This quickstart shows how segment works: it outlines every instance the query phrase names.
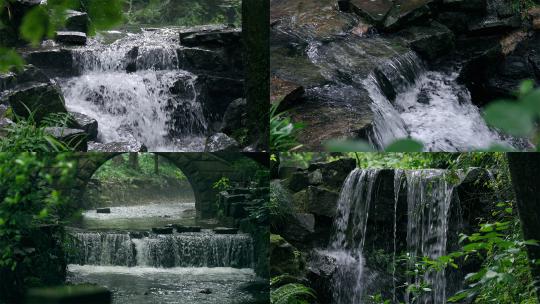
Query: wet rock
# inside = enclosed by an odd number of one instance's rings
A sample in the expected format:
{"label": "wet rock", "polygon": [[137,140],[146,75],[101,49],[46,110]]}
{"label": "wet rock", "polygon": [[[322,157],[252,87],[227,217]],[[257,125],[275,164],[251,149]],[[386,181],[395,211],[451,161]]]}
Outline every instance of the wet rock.
{"label": "wet rock", "polygon": [[235,131],[246,127],[247,123],[247,110],[246,108],[247,104],[246,99],[240,98],[233,101],[227,108],[223,117],[223,123],[220,131],[227,134],[231,134]]}
{"label": "wet rock", "polygon": [[149,236],[149,233],[147,232],[139,232],[133,231],[128,233],[131,239],[141,239]]}
{"label": "wet rock", "polygon": [[95,152],[146,152],[147,148],[144,144],[137,141],[124,142],[100,143],[92,141],[88,143],[88,151]]}
{"label": "wet rock", "polygon": [[382,23],[387,15],[393,7],[392,1],[388,0],[373,1],[369,0],[342,0],[337,2],[341,11],[342,10],[348,12],[353,12],[362,17],[366,18],[369,22],[377,24]]}
{"label": "wet rock", "polygon": [[486,10],[487,1],[485,0],[443,0],[443,7],[445,10],[466,11],[481,11],[485,12]]}
{"label": "wet rock", "polygon": [[97,208],[96,211],[98,213],[102,213],[107,214],[111,213],[111,212],[110,208]]}
{"label": "wet rock", "polygon": [[51,81],[41,70],[32,65],[25,65],[21,71],[9,72],[0,74],[0,100],[3,95],[8,95],[6,91],[14,89],[19,85],[31,82],[44,83],[50,83]]}
{"label": "wet rock", "polygon": [[431,12],[428,6],[433,0],[398,0],[394,1],[395,5],[389,13],[384,22],[384,29],[391,31],[399,30],[405,26],[417,22],[422,21],[428,18]]}
{"label": "wet rock", "polygon": [[439,57],[448,53],[454,48],[454,36],[453,32],[445,26],[437,22],[433,22],[427,26],[413,26],[399,32],[398,35],[407,39],[411,48],[425,58],[429,60],[433,60],[439,58]]}
{"label": "wet rock", "polygon": [[336,258],[322,251],[312,251],[307,269],[307,277],[309,281],[313,283],[312,287],[316,290],[319,300],[324,303],[330,303],[332,299],[332,277],[338,269]]}
{"label": "wet rock", "polygon": [[151,231],[157,234],[173,234],[173,227],[153,227]]}
{"label": "wet rock", "polygon": [[209,288],[205,288],[207,289],[204,289],[200,291],[199,292],[199,293],[206,294],[211,294],[212,292]]}
{"label": "wet rock", "polygon": [[329,190],[322,187],[309,186],[307,192],[307,211],[316,215],[326,216],[327,217],[332,218],[336,216],[337,208],[337,203],[339,195],[339,192]]}
{"label": "wet rock", "polygon": [[205,89],[206,93],[206,97],[202,101],[204,110],[208,118],[221,119],[223,116],[230,103],[239,98],[245,98],[244,85],[244,80],[236,78],[226,77],[211,75],[205,75],[203,76],[199,76],[198,80]]}
{"label": "wet rock", "polygon": [[287,236],[287,240],[297,246],[307,246],[311,241],[313,234],[315,231],[315,218],[313,214],[305,213],[294,213],[284,221],[288,223],[279,233]]}
{"label": "wet rock", "polygon": [[294,83],[289,81],[286,81],[277,77],[272,77],[271,82],[271,103],[279,102],[279,105],[275,112],[278,113],[283,112],[302,103],[305,90],[303,86]]}
{"label": "wet rock", "polygon": [[139,52],[139,48],[140,47],[136,46],[126,53],[126,62],[127,60],[126,70],[128,73],[132,73],[137,71],[137,60]]}
{"label": "wet rock", "polygon": [[71,115],[74,121],[76,128],[84,130],[86,132],[88,140],[92,141],[96,139],[98,134],[98,121],[84,114],[75,112],[69,112]]}
{"label": "wet rock", "polygon": [[517,28],[521,27],[522,24],[520,16],[516,15],[516,16],[509,17],[501,19],[493,18],[488,18],[469,24],[468,29],[468,33],[471,35],[499,35]]}
{"label": "wet rock", "polygon": [[55,38],[56,42],[65,44],[70,45],[85,45],[87,40],[86,34],[82,32],[66,31],[58,31]]}
{"label": "wet rock", "polygon": [[539,31],[540,29],[540,7],[536,6],[538,7],[534,7],[528,10],[527,14],[531,23],[531,26],[534,30]]}
{"label": "wet rock", "polygon": [[239,151],[239,146],[238,142],[230,137],[223,133],[216,133],[208,138],[205,147],[205,152],[231,151]]}
{"label": "wet rock", "polygon": [[43,70],[47,76],[52,77],[60,76],[65,77],[75,76],[79,73],[74,67],[72,55],[70,51],[65,49],[48,49],[46,50],[37,50],[24,53],[22,54],[27,63],[31,64]]}
{"label": "wet rock", "polygon": [[271,276],[275,276],[284,274],[288,274],[293,276],[300,275],[303,273],[305,265],[305,261],[299,253],[298,249],[296,248],[279,235],[272,234],[270,237],[270,272]]}
{"label": "wet rock", "polygon": [[89,23],[88,14],[86,13],[73,10],[67,10],[66,13],[66,18],[65,29],[69,31],[88,33],[88,25]]}
{"label": "wet rock", "polygon": [[222,29],[224,30],[208,31],[199,32],[191,33],[180,33],[180,44],[190,47],[197,46],[208,46],[212,47],[227,46],[232,44],[236,44],[240,43],[241,39],[241,29]]}
{"label": "wet rock", "polygon": [[290,176],[290,177],[285,180],[285,183],[290,190],[294,192],[297,192],[308,187],[309,183],[309,179],[307,173],[305,172],[299,171],[301,172],[293,172]]}
{"label": "wet rock", "polygon": [[28,118],[32,114],[35,121],[39,123],[48,115],[56,113],[67,113],[63,96],[59,88],[51,83],[40,83],[30,82],[19,86],[14,90],[12,90],[6,98],[12,108],[14,113],[22,117]]}
{"label": "wet rock", "polygon": [[68,146],[70,148],[76,151],[86,152],[88,149],[87,133],[83,130],[77,129],[73,129],[62,127],[45,127],[45,132],[51,135]]}
{"label": "wet rock", "polygon": [[459,11],[454,12],[453,10],[449,12],[442,12],[438,14],[437,19],[438,22],[444,25],[457,34],[466,33],[468,30],[468,25],[472,20],[479,19],[481,18],[476,16],[471,16],[471,13],[467,12]]}
{"label": "wet rock", "polygon": [[199,226],[186,226],[177,224],[173,224],[173,226],[176,230],[178,233],[191,232],[201,232],[201,227]]}
{"label": "wet rock", "polygon": [[213,229],[214,233],[219,234],[237,234],[238,230],[237,228],[229,228],[221,227],[217,227]]}
{"label": "wet rock", "polygon": [[422,88],[417,96],[417,102],[422,104],[429,105],[430,103],[430,98],[428,89]]}
{"label": "wet rock", "polygon": [[181,68],[188,70],[204,71],[213,72],[222,72],[230,70],[231,68],[227,63],[224,52],[219,50],[210,50],[198,48],[184,48],[178,50],[179,57],[182,58],[181,63]]}

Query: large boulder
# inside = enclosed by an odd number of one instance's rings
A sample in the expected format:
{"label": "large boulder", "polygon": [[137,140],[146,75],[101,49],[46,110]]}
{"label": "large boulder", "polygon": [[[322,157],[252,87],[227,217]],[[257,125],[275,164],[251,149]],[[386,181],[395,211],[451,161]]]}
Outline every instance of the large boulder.
{"label": "large boulder", "polygon": [[218,47],[223,47],[232,45],[239,44],[241,40],[242,34],[240,29],[230,28],[232,29],[225,29],[212,31],[190,32],[180,32],[180,44],[186,46],[191,47],[195,46]]}
{"label": "large boulder", "polygon": [[485,12],[486,10],[487,1],[485,0],[444,0],[442,1],[443,5],[443,9],[447,10],[460,11],[474,12],[478,11]]}
{"label": "large boulder", "polygon": [[23,56],[27,63],[34,65],[44,71],[47,76],[52,77],[60,76],[63,77],[75,76],[80,72],[75,68],[71,51],[64,49],[44,49],[42,50],[34,50],[23,53]]}
{"label": "large boulder", "polygon": [[454,35],[452,31],[445,26],[437,22],[433,22],[426,26],[414,26],[404,29],[397,34],[407,39],[411,48],[423,57],[429,60],[434,60],[450,52],[454,47]]}
{"label": "large boulder", "polygon": [[348,158],[345,158],[334,161],[326,163],[313,163],[308,167],[308,171],[311,172],[319,170],[321,174],[323,183],[328,187],[335,189],[340,189],[343,183],[348,175],[356,166],[356,160]]}
{"label": "large boulder", "polygon": [[426,19],[431,15],[431,11],[428,5],[434,0],[396,0],[392,9],[388,14],[384,22],[384,29],[389,31],[393,31],[398,30],[402,28],[407,25],[422,21]]}
{"label": "large boulder", "polygon": [[227,108],[223,117],[223,122],[221,127],[221,131],[227,134],[231,134],[235,131],[246,127],[247,123],[247,108],[246,110],[247,103],[246,99],[240,98],[233,101]]}
{"label": "large boulder", "polygon": [[66,31],[58,31],[55,38],[56,42],[69,45],[85,45],[87,41],[87,39],[86,34],[82,32]]}
{"label": "large boulder", "polygon": [[293,276],[299,276],[303,274],[305,265],[305,261],[300,253],[301,252],[279,235],[272,234],[270,237],[270,272],[271,276],[276,276],[286,274]]}
{"label": "large boulder", "polygon": [[86,132],[88,140],[91,141],[96,140],[98,133],[98,121],[84,114],[75,112],[69,112],[73,120],[73,124],[74,124],[76,128],[84,130]]}
{"label": "large boulder", "polygon": [[339,8],[344,11],[349,12],[353,12],[357,14],[362,17],[366,18],[369,22],[377,24],[382,23],[387,15],[393,7],[393,2],[389,0],[371,1],[373,0],[339,0],[338,3]]}
{"label": "large boulder", "polygon": [[312,241],[313,235],[315,232],[315,218],[313,214],[305,213],[293,213],[286,219],[287,225],[282,228],[281,234],[287,236],[287,240],[296,246],[305,247],[310,245]]}
{"label": "large boulder", "polygon": [[277,77],[272,77],[271,82],[271,103],[275,104],[279,102],[276,112],[277,113],[283,112],[289,109],[299,105],[304,101],[305,88],[304,87],[293,82],[284,80]]}
{"label": "large boulder", "polygon": [[48,115],[58,113],[67,113],[63,96],[59,87],[51,83],[27,83],[20,86],[8,94],[7,99],[15,114],[27,118],[32,116],[35,121],[39,123]]}
{"label": "large boulder", "polygon": [[322,187],[309,186],[307,192],[307,211],[314,214],[331,218],[333,218],[336,216],[337,208],[337,202],[339,197],[339,193],[335,191],[329,190]]}
{"label": "large boulder", "polygon": [[180,66],[182,69],[199,71],[212,72],[224,72],[230,70],[227,60],[226,56],[223,50],[214,50],[199,48],[182,48],[177,50],[179,58],[183,58],[180,62]]}
{"label": "large boulder", "polygon": [[223,133],[217,133],[207,138],[205,149],[206,152],[230,151],[239,151],[239,146],[238,142],[230,137]]}
{"label": "large boulder", "polygon": [[84,12],[81,12],[73,10],[67,10],[66,13],[66,18],[65,29],[69,31],[88,33],[89,21],[88,14]]}
{"label": "large boulder", "polygon": [[66,128],[62,127],[47,127],[44,131],[57,139],[62,142],[66,144],[66,146],[76,151],[86,152],[88,149],[87,133],[83,130]]}

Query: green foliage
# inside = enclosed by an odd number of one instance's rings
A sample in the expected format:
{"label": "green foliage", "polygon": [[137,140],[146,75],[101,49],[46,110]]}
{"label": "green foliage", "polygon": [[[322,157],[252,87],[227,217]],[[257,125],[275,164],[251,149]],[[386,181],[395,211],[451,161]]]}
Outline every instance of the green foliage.
{"label": "green foliage", "polygon": [[296,140],[296,135],[299,130],[303,128],[303,124],[299,123],[293,123],[290,117],[286,117],[284,112],[280,113],[276,113],[279,103],[275,103],[271,105],[270,118],[270,149],[273,151],[291,151],[296,150],[302,147]]}
{"label": "green foliage", "polygon": [[3,47],[0,47],[0,73],[6,72],[12,69],[15,69],[20,68],[24,65],[24,61],[20,56],[15,50]]}
{"label": "green foliage", "polygon": [[375,304],[391,304],[392,302],[390,300],[386,299],[385,300],[381,294],[376,294],[378,295],[373,295],[369,296],[370,302],[370,303]]}
{"label": "green foliage", "polygon": [[[325,145],[327,150],[333,152],[374,152],[375,150],[373,146],[366,141],[362,140],[330,140]],[[386,152],[423,152],[423,144],[415,140],[411,139],[399,139],[388,145],[385,149]]]}
{"label": "green foliage", "polygon": [[316,294],[314,290],[301,284],[295,283],[291,283],[282,286],[276,289],[271,291],[271,304],[311,304],[317,302],[317,298]]}
{"label": "green foliage", "polygon": [[220,179],[213,183],[212,188],[217,190],[221,192],[222,191],[226,191],[232,188],[231,183],[231,182],[229,178],[227,177],[221,177]]}
{"label": "green foliage", "polygon": [[[20,117],[15,117],[15,124],[9,126],[4,129],[7,133],[5,137],[0,137],[0,151],[9,152],[7,151],[18,152],[22,151],[43,152],[51,152],[68,151],[69,149],[67,145],[45,132],[45,128],[49,126],[64,126],[68,119],[62,120],[56,120],[61,116],[50,116],[45,118],[41,126],[38,126],[34,120],[32,113],[28,119],[24,119]],[[63,121],[64,125],[58,125],[62,123]]]}
{"label": "green foliage", "polygon": [[159,173],[155,175],[154,168],[154,153],[139,153],[138,160],[138,170],[135,169],[129,166],[128,159],[128,154],[123,154],[117,157],[123,158],[121,162],[115,163],[112,159],[104,164],[94,173],[93,178],[110,182],[128,182],[135,178],[142,178],[160,180],[164,178],[173,178],[179,180],[185,180],[186,177],[179,168],[162,157],[159,157]]}
{"label": "green foliage", "polygon": [[74,179],[75,169],[74,163],[69,160],[70,155],[65,153],[53,154],[37,154],[25,152],[27,153],[0,153],[0,253],[0,266],[14,270],[21,264],[30,262],[27,258],[28,251],[21,242],[24,235],[38,225],[44,224],[57,223],[67,216],[65,205],[68,201],[70,186]]}

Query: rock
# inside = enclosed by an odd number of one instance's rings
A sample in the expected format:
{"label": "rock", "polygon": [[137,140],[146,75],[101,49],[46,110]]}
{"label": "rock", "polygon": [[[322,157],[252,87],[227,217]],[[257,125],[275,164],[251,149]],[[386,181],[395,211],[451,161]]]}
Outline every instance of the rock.
{"label": "rock", "polygon": [[71,45],[85,45],[87,40],[86,34],[82,32],[66,31],[58,31],[55,38],[56,42]]}
{"label": "rock", "polygon": [[314,284],[312,286],[317,293],[319,301],[323,303],[330,303],[332,299],[332,291],[333,287],[332,280],[334,274],[338,269],[336,258],[323,251],[318,251],[314,250],[311,254],[309,264],[307,268],[307,279]]}
{"label": "rock", "polygon": [[296,192],[301,191],[301,190],[306,188],[309,184],[309,180],[308,176],[306,172],[293,172],[290,176],[290,177],[285,180],[285,183],[290,190],[294,192]]}
{"label": "rock", "polygon": [[221,227],[217,227],[213,229],[214,233],[219,234],[237,234],[238,230],[237,228],[229,228]]}
{"label": "rock", "polygon": [[129,232],[130,239],[141,239],[149,236],[148,232],[141,232],[133,231]]}
{"label": "rock", "polygon": [[200,291],[199,292],[199,293],[206,294],[212,294],[212,292],[209,288],[205,288],[207,289],[204,289]]}
{"label": "rock", "polygon": [[71,284],[68,286],[34,288],[29,290],[26,296],[26,302],[29,303],[112,303],[112,292],[105,287],[89,284],[81,284],[77,285]]}
{"label": "rock", "polygon": [[305,261],[297,248],[296,248],[279,235],[271,234],[270,237],[270,272],[271,276],[276,276],[286,274],[294,276],[303,275],[305,265]]}
{"label": "rock", "polygon": [[218,119],[222,118],[230,103],[239,98],[245,98],[244,85],[244,80],[239,78],[224,77],[211,75],[205,75],[203,76],[199,76],[198,80],[205,89],[206,95],[203,101],[203,107],[206,113],[212,113],[212,116]]}
{"label": "rock", "polygon": [[450,52],[454,47],[454,36],[453,32],[445,26],[437,22],[433,22],[427,26],[413,26],[399,32],[398,35],[407,39],[411,48],[423,57],[429,60],[434,60]]}
{"label": "rock", "polygon": [[287,236],[287,240],[297,246],[303,245],[304,246],[308,246],[311,241],[312,236],[315,231],[315,219],[313,214],[305,213],[294,213],[284,221],[288,223],[287,224],[280,233]]}
{"label": "rock", "polygon": [[107,214],[111,213],[111,212],[110,208],[97,208],[96,211],[98,213],[102,213]]}
{"label": "rock", "polygon": [[27,83],[17,87],[16,90],[10,92],[7,99],[13,110],[16,115],[27,118],[32,114],[35,121],[39,123],[48,115],[58,113],[67,113],[63,96],[59,88],[51,83]]}
{"label": "rock", "polygon": [[48,49],[46,50],[37,50],[24,53],[22,54],[27,63],[31,64],[43,70],[47,76],[52,77],[60,76],[65,77],[77,76],[79,72],[77,70],[74,66],[71,51],[64,49]]}
{"label": "rock", "polygon": [[389,13],[384,22],[384,29],[389,31],[393,31],[398,30],[402,28],[415,22],[418,22],[430,16],[430,10],[428,6],[433,0],[397,0],[393,2],[395,5]]}
{"label": "rock", "polygon": [[468,27],[468,31],[469,35],[499,35],[517,28],[521,27],[521,17],[517,15],[510,17],[501,19],[495,18],[489,18],[483,19],[477,22],[471,23]]}
{"label": "rock", "polygon": [[199,71],[212,72],[223,72],[228,71],[232,69],[228,64],[227,60],[223,51],[217,50],[210,50],[198,48],[184,48],[178,50],[178,54],[179,58],[182,58],[181,63],[181,68],[183,69]]}
{"label": "rock", "polygon": [[336,215],[337,209],[337,203],[339,196],[338,192],[333,191],[320,187],[313,186],[309,186],[307,192],[307,210],[305,211],[318,215],[325,216],[333,219]]}
{"label": "rock", "polygon": [[286,81],[277,77],[272,77],[271,82],[271,103],[279,103],[276,113],[284,112],[285,111],[302,103],[302,99],[305,93],[304,87],[289,81]]}
{"label": "rock", "polygon": [[69,31],[88,33],[88,25],[89,23],[88,14],[86,13],[73,10],[66,10],[66,18],[65,29]]}
{"label": "rock", "polygon": [[153,227],[151,231],[157,234],[173,234],[173,227]]}
{"label": "rock", "polygon": [[191,232],[201,232],[201,227],[199,226],[187,226],[175,224],[173,224],[174,229],[175,228],[178,233]]}
{"label": "rock", "polygon": [[471,11],[478,11],[485,12],[486,10],[486,4],[487,6],[486,0],[443,0],[443,9],[447,10],[464,11],[470,12]]}
{"label": "rock", "polygon": [[476,20],[481,18],[476,16],[471,16],[471,13],[467,12],[459,11],[454,12],[452,11],[450,12],[441,12],[437,17],[437,21],[444,25],[457,34],[466,33],[468,30],[468,25],[471,21],[471,19]]}
{"label": "rock", "polygon": [[147,152],[147,148],[144,144],[137,141],[127,142],[118,142],[106,143],[106,144],[90,141],[88,144],[88,151],[91,152]]}
{"label": "rock", "polygon": [[207,46],[214,47],[229,46],[232,44],[239,44],[241,40],[241,29],[222,29],[224,30],[208,31],[199,32],[191,33],[180,33],[180,41],[181,45],[190,47],[197,46]]}
{"label": "rock", "polygon": [[3,95],[7,95],[7,91],[14,89],[18,86],[31,82],[44,83],[50,83],[51,81],[41,70],[32,65],[25,65],[21,71],[10,72],[6,73],[0,73],[0,100]]}
{"label": "rock", "polygon": [[[8,136],[9,132],[8,128],[12,127],[16,124],[13,121],[9,119],[4,117],[0,117],[0,138],[3,137]],[[2,106],[1,104],[0,106]]]}
{"label": "rock", "polygon": [[339,190],[348,175],[356,166],[356,160],[348,158],[344,158],[338,160],[326,163],[314,163],[309,166],[307,171],[312,172],[318,170],[320,170],[324,184],[329,187]]}
{"label": "rock", "polygon": [[98,121],[84,114],[75,112],[69,112],[73,118],[74,122],[76,128],[84,130],[86,132],[88,140],[91,141],[96,140],[98,133]]}
{"label": "rock", "polygon": [[230,137],[223,133],[216,133],[208,138],[206,144],[205,148],[205,152],[231,151],[239,151],[239,146],[238,142]]}
{"label": "rock", "polygon": [[69,147],[76,151],[86,152],[88,149],[87,133],[83,130],[77,129],[73,129],[62,127],[48,127],[44,129],[46,133],[51,135],[67,145]]}
{"label": "rock", "polygon": [[370,22],[376,24],[382,23],[385,18],[392,8],[394,4],[389,0],[380,0],[376,1],[368,0],[342,0],[337,2],[341,11],[342,10],[348,12],[353,12],[358,15],[365,18]]}
{"label": "rock", "polygon": [[246,127],[247,123],[247,107],[246,109],[247,104],[246,99],[240,98],[233,101],[227,108],[223,117],[223,123],[221,127],[221,132],[228,134],[232,134],[235,131]]}

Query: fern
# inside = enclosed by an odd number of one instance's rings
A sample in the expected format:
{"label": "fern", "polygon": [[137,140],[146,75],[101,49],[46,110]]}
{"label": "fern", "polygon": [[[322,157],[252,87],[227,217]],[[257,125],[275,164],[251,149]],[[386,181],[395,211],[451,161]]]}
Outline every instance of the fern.
{"label": "fern", "polygon": [[316,303],[317,299],[316,292],[312,289],[301,284],[295,283],[291,283],[282,286],[276,289],[271,292],[271,304],[309,304]]}

